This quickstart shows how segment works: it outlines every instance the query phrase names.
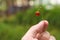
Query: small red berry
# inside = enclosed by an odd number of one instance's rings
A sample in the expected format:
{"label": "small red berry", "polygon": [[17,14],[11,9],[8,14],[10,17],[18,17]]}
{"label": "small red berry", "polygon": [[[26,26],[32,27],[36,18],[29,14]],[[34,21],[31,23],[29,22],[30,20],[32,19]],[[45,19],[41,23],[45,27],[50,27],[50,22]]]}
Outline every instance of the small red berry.
{"label": "small red berry", "polygon": [[38,16],[40,16],[40,12],[38,11],[36,11],[35,15]]}

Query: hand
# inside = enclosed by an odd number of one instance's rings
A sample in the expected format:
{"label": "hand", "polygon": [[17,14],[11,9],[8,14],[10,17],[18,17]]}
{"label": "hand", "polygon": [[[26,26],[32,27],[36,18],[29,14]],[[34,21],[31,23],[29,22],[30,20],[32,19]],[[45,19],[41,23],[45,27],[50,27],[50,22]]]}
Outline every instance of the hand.
{"label": "hand", "polygon": [[35,25],[30,28],[27,33],[23,36],[21,40],[56,40],[55,37],[51,36],[49,32],[46,31],[48,24],[49,23],[45,20],[42,21]]}

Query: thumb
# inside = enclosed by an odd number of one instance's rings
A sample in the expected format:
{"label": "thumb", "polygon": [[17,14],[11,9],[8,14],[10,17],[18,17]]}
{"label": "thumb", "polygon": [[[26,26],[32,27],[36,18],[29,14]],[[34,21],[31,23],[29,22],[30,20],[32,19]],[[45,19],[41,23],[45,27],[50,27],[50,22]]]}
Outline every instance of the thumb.
{"label": "thumb", "polygon": [[30,28],[29,32],[32,32],[30,33],[34,32],[38,32],[42,33],[43,32],[47,29],[48,23],[48,21],[44,20],[35,25]]}
{"label": "thumb", "polygon": [[31,36],[35,36],[37,33],[41,33],[45,31],[46,30],[48,25],[48,21],[44,20],[35,25],[30,28],[26,34],[27,35]]}

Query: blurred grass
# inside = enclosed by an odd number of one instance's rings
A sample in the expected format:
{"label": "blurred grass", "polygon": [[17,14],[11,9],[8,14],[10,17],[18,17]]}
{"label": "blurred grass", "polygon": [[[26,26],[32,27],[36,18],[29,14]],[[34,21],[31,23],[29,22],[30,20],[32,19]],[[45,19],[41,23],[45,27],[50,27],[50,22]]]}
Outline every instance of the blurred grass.
{"label": "blurred grass", "polygon": [[[16,16],[13,15],[7,18],[0,18],[0,40],[21,40],[21,38],[31,26],[37,24],[38,22],[44,19],[44,20],[48,20],[49,22],[49,26],[47,30],[52,34],[50,35],[54,35],[55,36],[57,40],[60,40],[60,7],[55,7],[51,10],[47,10],[43,7],[42,6],[43,10],[42,9],[38,10],[40,11],[40,16],[39,17],[35,16],[35,12],[39,9],[37,8],[31,8],[23,12],[18,12]],[[43,15],[43,19],[42,18]]]}
{"label": "blurred grass", "polygon": [[29,28],[25,26],[23,27],[24,26],[19,26],[15,27],[2,23],[0,25],[0,40],[20,40],[21,38],[27,30]]}
{"label": "blurred grass", "polygon": [[[1,24],[0,25],[0,40],[20,40],[22,37],[30,27],[31,26],[29,26],[25,25],[27,26],[22,26],[20,25],[15,27],[8,25],[7,25],[3,23]],[[53,27],[55,26],[49,26],[48,30],[51,34],[51,35],[55,36],[57,40],[60,40],[60,30],[59,30],[55,28]]]}

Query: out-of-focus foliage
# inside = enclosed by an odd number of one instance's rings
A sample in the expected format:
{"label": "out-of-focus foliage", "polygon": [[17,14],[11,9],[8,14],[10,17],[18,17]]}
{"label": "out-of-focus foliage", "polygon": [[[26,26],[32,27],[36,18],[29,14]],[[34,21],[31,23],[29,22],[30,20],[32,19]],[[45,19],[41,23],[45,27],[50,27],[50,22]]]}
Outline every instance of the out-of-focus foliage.
{"label": "out-of-focus foliage", "polygon": [[52,10],[46,10],[45,7],[43,7],[39,10],[40,12],[40,16],[35,16],[35,12],[39,9],[39,7],[37,8],[33,7],[35,8],[29,8],[29,9],[22,12],[23,11],[18,12],[17,15],[13,16],[15,15],[10,16],[9,18],[3,19],[0,20],[0,40],[20,40],[21,38],[30,27],[31,26],[35,24],[36,24],[42,20],[48,20],[49,24],[48,31],[55,36],[57,40],[60,40],[60,28],[59,30],[60,26],[60,7],[55,6]]}

